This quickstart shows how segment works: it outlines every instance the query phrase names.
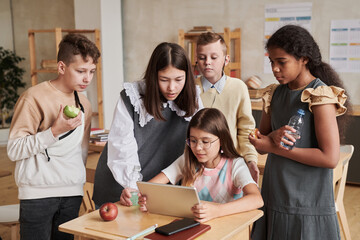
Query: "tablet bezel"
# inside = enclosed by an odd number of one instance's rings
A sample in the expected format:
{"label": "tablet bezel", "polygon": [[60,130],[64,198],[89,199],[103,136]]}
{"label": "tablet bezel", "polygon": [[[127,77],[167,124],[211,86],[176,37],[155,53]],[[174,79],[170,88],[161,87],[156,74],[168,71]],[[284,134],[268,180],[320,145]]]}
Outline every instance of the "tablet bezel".
{"label": "tablet bezel", "polygon": [[147,196],[146,205],[148,212],[158,214],[180,217],[194,218],[191,208],[196,204],[200,204],[200,200],[195,187],[189,187],[167,184],[162,184],[146,182],[137,182],[137,185],[141,194]]}

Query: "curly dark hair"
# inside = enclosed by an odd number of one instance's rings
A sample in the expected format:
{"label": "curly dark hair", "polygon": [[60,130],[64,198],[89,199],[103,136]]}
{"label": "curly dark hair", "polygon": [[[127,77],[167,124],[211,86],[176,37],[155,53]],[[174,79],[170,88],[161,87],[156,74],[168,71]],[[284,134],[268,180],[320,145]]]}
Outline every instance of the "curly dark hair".
{"label": "curly dark hair", "polygon": [[[311,34],[305,29],[299,26],[293,25],[285,25],[276,31],[269,39],[266,45],[266,49],[273,48],[280,48],[289,54],[293,56],[298,60],[302,57],[308,59],[308,63],[306,65],[312,75],[320,79],[329,86],[336,86],[345,89],[343,82],[335,70],[328,64],[322,61],[322,58],[319,46],[315,41]],[[337,118],[341,141],[345,140],[345,131],[349,121],[350,120],[349,115],[352,109],[349,96],[344,106],[348,109],[345,114]]]}
{"label": "curly dark hair", "polygon": [[63,61],[68,66],[73,60],[73,56],[80,54],[85,62],[89,61],[88,60],[88,56],[92,58],[94,64],[96,64],[101,54],[99,50],[96,45],[85,36],[81,34],[72,33],[65,35],[59,45],[59,50],[58,54],[57,61]]}

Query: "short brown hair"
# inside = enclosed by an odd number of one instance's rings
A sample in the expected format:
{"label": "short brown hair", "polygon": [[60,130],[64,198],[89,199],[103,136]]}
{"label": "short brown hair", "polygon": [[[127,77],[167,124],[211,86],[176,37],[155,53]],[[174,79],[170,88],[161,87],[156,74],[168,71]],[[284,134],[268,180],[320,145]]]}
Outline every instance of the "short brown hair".
{"label": "short brown hair", "polygon": [[220,42],[223,48],[223,51],[224,55],[227,55],[227,46],[222,36],[219,34],[211,32],[205,32],[207,33],[202,33],[198,38],[197,43],[197,47],[201,45],[203,45],[201,46],[207,45],[211,43],[214,43],[220,40]]}
{"label": "short brown hair", "polygon": [[85,36],[81,34],[73,33],[64,36],[62,40],[59,45],[59,50],[57,58],[57,62],[62,61],[67,65],[69,65],[73,60],[73,56],[80,54],[85,62],[89,60],[86,58],[90,57],[93,59],[93,63],[96,64],[100,56],[100,52],[96,45]]}
{"label": "short brown hair", "polygon": [[[195,128],[214,135],[218,137],[220,142],[222,152],[220,153],[222,157],[234,159],[240,157],[234,145],[227,122],[225,117],[223,113],[219,110],[215,108],[204,108],[196,113],[192,118],[189,124],[187,131],[187,138],[191,137],[190,136],[190,132],[191,128]],[[182,174],[183,174],[182,185],[189,186],[193,185],[196,178],[202,175],[204,169],[204,165],[198,161],[196,157],[193,153],[190,147],[186,144],[185,153],[185,159],[186,159]]]}

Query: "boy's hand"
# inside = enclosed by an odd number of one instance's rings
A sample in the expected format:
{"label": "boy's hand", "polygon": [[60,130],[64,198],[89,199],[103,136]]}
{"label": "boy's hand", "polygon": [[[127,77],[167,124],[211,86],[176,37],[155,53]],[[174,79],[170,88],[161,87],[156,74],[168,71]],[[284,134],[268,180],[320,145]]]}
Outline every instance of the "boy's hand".
{"label": "boy's hand", "polygon": [[63,107],[64,106],[60,105],[60,110],[58,115],[56,119],[51,127],[51,130],[54,137],[56,137],[61,134],[63,133],[71,130],[74,129],[82,124],[82,112],[79,113],[77,117],[70,119],[66,118],[63,112]]}
{"label": "boy's hand", "polygon": [[247,163],[250,173],[253,179],[257,184],[259,180],[259,176],[260,172],[256,163],[257,162],[251,161]]}
{"label": "boy's hand", "polygon": [[194,205],[191,209],[195,217],[195,220],[199,222],[205,222],[215,218],[219,217],[218,213],[219,211],[219,203],[203,201],[200,202],[202,203]]}

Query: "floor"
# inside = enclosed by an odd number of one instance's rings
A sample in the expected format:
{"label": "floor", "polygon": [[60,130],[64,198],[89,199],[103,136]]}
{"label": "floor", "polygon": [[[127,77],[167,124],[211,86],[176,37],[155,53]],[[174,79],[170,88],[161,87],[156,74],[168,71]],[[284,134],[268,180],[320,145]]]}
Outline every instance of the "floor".
{"label": "floor", "polygon": [[[344,199],[345,209],[347,216],[350,228],[351,235],[353,240],[360,239],[360,186],[352,185],[347,185],[345,190],[345,194]],[[9,176],[0,178],[0,205],[15,204],[19,202],[17,198],[17,189],[16,185],[14,181],[14,176],[13,175]],[[3,170],[14,171],[15,163],[10,161],[7,156],[6,151],[6,147],[0,145],[0,169]],[[0,235],[3,240],[10,240],[10,228],[0,225]],[[88,161],[88,166],[92,168],[96,166],[97,157],[93,157]],[[84,211],[82,209],[80,212]]]}

